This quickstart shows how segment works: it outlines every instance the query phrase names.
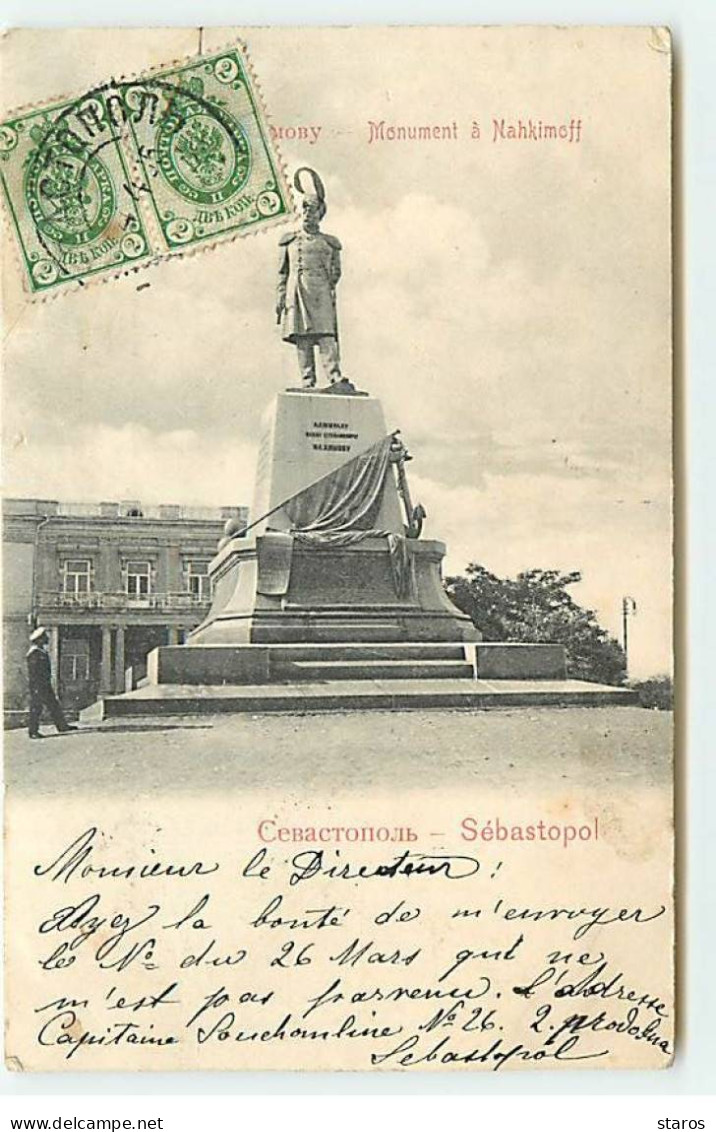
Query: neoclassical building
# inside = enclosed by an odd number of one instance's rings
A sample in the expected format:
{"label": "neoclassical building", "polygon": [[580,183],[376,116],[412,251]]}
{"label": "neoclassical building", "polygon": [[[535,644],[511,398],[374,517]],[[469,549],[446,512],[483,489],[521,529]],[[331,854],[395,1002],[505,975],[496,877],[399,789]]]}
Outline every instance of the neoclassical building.
{"label": "neoclassical building", "polygon": [[137,501],[90,503],[68,503],[36,499],[5,499],[3,509],[4,712],[10,717],[27,706],[25,658],[30,630],[39,623],[49,628],[54,679],[65,707],[73,711],[94,701],[99,693],[125,690],[126,669],[132,668],[135,681],[144,674],[147,654],[159,644],[178,643],[205,618],[211,598],[207,569],[228,518],[245,527],[248,521],[247,507],[200,508],[175,505],[144,506]]}

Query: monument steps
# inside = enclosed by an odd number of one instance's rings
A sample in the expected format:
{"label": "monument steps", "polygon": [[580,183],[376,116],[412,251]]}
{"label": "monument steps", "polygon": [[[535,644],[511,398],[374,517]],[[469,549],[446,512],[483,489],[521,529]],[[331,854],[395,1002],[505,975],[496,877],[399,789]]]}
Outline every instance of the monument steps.
{"label": "monument steps", "polygon": [[262,644],[258,643],[161,646],[150,654],[147,661],[147,678],[138,687],[158,685],[211,686],[231,685],[240,686],[317,682],[375,680],[472,680],[475,676],[482,680],[562,680],[566,678],[565,650],[562,645],[497,642],[414,642],[373,643],[338,643]]}
{"label": "monument steps", "polygon": [[347,617],[340,620],[325,616],[320,620],[313,616],[307,616],[291,625],[282,625],[277,629],[275,624],[263,625],[258,621],[253,632],[253,642],[258,643],[273,644],[279,639],[282,644],[301,644],[307,642],[324,645],[369,642],[379,644],[399,644],[401,633],[407,639],[409,635],[408,629],[402,630],[398,621],[364,621],[354,615],[351,619]]}
{"label": "monument steps", "polygon": [[164,716],[218,715],[228,713],[260,714],[277,712],[298,713],[387,710],[481,710],[507,708],[627,706],[636,704],[636,694],[630,690],[572,680],[505,680],[493,682],[473,679],[369,680],[363,679],[331,682],[259,685],[152,685],[123,695],[104,697],[81,713],[81,721],[89,723],[112,719]]}
{"label": "monument steps", "polygon": [[272,651],[278,663],[282,662],[355,661],[404,661],[417,660],[438,661],[440,660],[465,662],[465,646],[461,643],[401,642],[347,643],[308,643],[281,645],[274,646]]}
{"label": "monument steps", "polygon": [[350,661],[332,660],[304,660],[285,662],[275,665],[276,679],[315,680],[408,679],[471,679],[473,675],[472,665],[464,660],[446,659],[380,659]]}

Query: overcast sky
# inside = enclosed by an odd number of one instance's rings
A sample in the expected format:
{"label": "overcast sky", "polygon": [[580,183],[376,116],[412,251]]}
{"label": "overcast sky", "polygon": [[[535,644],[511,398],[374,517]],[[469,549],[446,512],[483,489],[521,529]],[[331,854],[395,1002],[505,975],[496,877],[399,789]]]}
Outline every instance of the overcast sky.
{"label": "overcast sky", "polygon": [[[537,566],[584,572],[575,595],[617,633],[622,595],[635,597],[640,611],[632,626],[632,669],[641,676],[670,669],[670,373],[668,139],[668,56],[647,30],[392,30],[378,42],[371,31],[328,32],[248,31],[245,36],[272,120],[277,126],[320,125],[317,144],[280,142],[285,165],[314,164],[327,185],[329,212],[322,226],[344,244],[344,276],[338,292],[344,371],[359,386],[382,399],[389,428],[400,427],[415,458],[409,469],[412,493],[428,510],[427,535],[447,541],[449,572],[475,561],[502,575]],[[272,394],[295,381],[293,350],[281,342],[274,324],[276,229],[144,272],[35,305],[22,299],[12,255],[5,257],[4,489],[10,495],[82,500],[119,498],[225,505],[251,502],[258,422]],[[13,105],[48,97],[196,50],[197,33],[164,31],[97,40],[99,33],[36,36],[32,73],[10,49],[6,72]],[[493,118],[564,123],[581,118],[581,142],[493,142]],[[369,143],[370,120],[405,125],[457,123],[457,141]],[[204,45],[227,43],[228,33],[213,32]]]}

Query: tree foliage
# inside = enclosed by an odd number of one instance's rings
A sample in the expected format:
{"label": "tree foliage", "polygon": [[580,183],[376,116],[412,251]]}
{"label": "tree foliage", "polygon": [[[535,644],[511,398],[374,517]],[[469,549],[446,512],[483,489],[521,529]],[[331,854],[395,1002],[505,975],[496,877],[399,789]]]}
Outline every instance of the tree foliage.
{"label": "tree foliage", "polygon": [[507,641],[562,644],[566,647],[568,677],[615,685],[622,684],[626,676],[624,652],[619,643],[598,624],[594,611],[581,607],[573,599],[567,588],[582,580],[580,572],[563,573],[553,570],[532,569],[521,573],[514,579],[499,578],[478,564],[470,563],[463,576],[448,577],[445,587],[453,602],[469,616],[486,641]]}
{"label": "tree foliage", "polygon": [[631,683],[632,689],[637,693],[639,704],[643,707],[657,710],[668,711],[673,710],[674,702],[673,680],[667,674]]}

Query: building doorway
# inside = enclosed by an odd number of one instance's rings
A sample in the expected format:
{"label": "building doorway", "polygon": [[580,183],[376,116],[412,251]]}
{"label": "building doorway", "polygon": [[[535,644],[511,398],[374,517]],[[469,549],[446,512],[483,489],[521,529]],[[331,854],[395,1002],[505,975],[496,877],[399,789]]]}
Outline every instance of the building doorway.
{"label": "building doorway", "polygon": [[59,638],[58,677],[58,695],[68,712],[77,712],[95,701],[99,695],[101,652],[101,634],[98,628],[90,626],[76,627],[61,627]]}

